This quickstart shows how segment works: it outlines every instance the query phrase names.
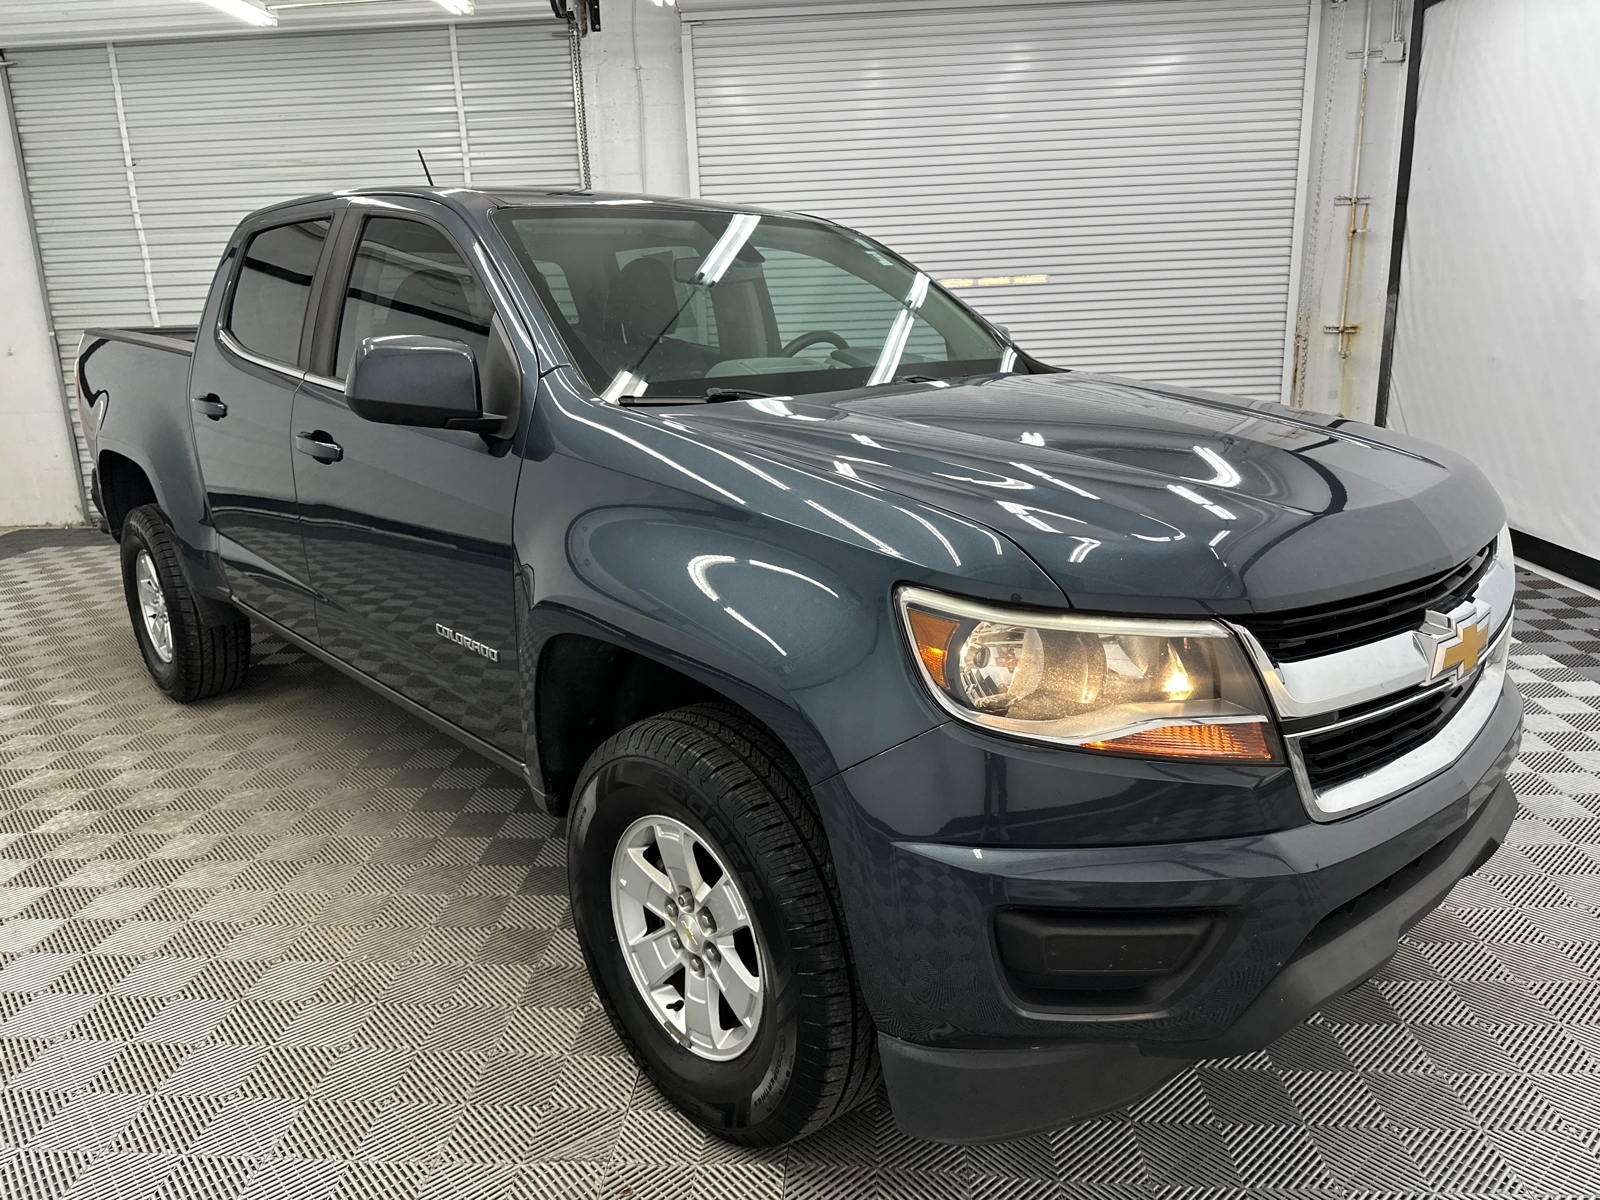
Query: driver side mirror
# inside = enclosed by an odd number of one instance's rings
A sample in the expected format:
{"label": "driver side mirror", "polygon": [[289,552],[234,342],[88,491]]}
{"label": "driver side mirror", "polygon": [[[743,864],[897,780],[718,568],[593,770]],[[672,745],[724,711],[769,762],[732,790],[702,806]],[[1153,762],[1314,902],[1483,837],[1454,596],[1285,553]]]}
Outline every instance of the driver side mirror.
{"label": "driver side mirror", "polygon": [[505,418],[483,416],[481,409],[478,367],[470,346],[459,340],[420,335],[396,335],[363,339],[356,352],[345,385],[345,398],[354,413],[372,422],[483,433],[498,430]]}

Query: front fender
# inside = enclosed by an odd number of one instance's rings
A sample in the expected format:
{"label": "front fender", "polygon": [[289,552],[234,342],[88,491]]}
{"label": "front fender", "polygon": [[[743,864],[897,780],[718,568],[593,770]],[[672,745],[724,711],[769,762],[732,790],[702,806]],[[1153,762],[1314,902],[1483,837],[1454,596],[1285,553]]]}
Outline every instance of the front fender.
{"label": "front fender", "polygon": [[[633,414],[569,398],[553,404],[541,402],[517,499],[514,534],[527,585],[530,664],[548,638],[561,632],[584,631],[663,663],[750,709],[783,739],[813,783],[927,730],[944,720],[913,675],[892,604],[896,584],[912,583],[1012,602],[1064,607],[1063,594],[1017,546],[973,522],[866,484],[816,479],[803,470],[767,459],[745,462]],[[561,421],[564,411],[579,406],[580,421]]]}

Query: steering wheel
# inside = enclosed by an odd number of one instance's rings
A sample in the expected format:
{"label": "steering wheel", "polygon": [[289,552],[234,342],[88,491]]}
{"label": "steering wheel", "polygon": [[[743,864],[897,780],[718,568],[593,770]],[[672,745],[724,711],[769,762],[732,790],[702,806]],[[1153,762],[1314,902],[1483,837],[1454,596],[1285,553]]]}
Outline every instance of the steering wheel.
{"label": "steering wheel", "polygon": [[840,349],[849,349],[849,342],[837,333],[827,330],[813,330],[798,336],[783,347],[780,356],[793,356],[800,350],[821,342],[828,342]]}

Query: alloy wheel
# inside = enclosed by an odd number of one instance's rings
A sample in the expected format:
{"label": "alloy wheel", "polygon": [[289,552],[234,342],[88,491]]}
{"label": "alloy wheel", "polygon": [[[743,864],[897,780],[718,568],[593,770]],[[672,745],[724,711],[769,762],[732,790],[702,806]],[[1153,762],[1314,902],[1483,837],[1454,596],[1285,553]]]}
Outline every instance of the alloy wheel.
{"label": "alloy wheel", "polygon": [[147,636],[156,655],[162,663],[170,663],[173,658],[173,642],[171,621],[164,592],[161,586],[153,560],[149,552],[141,549],[136,558],[135,577],[139,604]]}
{"label": "alloy wheel", "polygon": [[648,1009],[679,1043],[700,1058],[721,1062],[739,1056],[757,1032],[765,1005],[764,958],[742,889],[713,846],[687,825],[667,816],[648,816],[631,823],[618,842],[611,869],[611,901],[618,939],[632,979]]}

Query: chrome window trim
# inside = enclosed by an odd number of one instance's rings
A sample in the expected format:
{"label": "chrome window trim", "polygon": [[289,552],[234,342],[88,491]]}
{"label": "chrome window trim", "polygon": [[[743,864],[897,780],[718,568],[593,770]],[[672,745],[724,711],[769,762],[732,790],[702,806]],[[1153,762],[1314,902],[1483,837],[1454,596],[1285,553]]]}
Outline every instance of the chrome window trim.
{"label": "chrome window trim", "polygon": [[[1508,663],[1511,626],[1509,619],[1502,627],[1486,656],[1469,696],[1441,731],[1413,750],[1362,776],[1319,790],[1309,780],[1299,742],[1304,738],[1353,722],[1341,722],[1284,737],[1286,750],[1310,816],[1321,823],[1341,819],[1388,800],[1447,769],[1460,759],[1491,718],[1501,696]],[[1398,708],[1426,697],[1428,691],[1409,697]],[[1385,709],[1361,719],[1370,719],[1392,709]]]}
{"label": "chrome window trim", "polygon": [[[1286,721],[1312,717],[1378,699],[1432,683],[1432,660],[1412,631],[1402,632],[1376,642],[1319,657],[1284,663],[1276,662],[1245,626],[1227,621],[1257,667],[1276,712]],[[1514,603],[1515,569],[1511,556],[1500,549],[1469,600],[1463,602],[1447,615],[1464,617],[1480,606],[1487,609],[1493,642],[1508,629]]]}
{"label": "chrome window trim", "polygon": [[[268,358],[246,348],[231,331],[228,325],[245,255],[251,243],[259,236],[272,230],[320,220],[328,220],[330,238],[336,232],[338,208],[326,208],[280,220],[281,212],[273,212],[270,218],[250,227],[238,243],[236,252],[231,242],[223,261],[237,253],[240,259],[229,267],[225,293],[215,315],[214,330],[220,344],[230,353],[299,383],[307,373],[296,365]],[[312,316],[315,294],[315,276],[312,289],[308,296],[305,317]],[[197,327],[197,347],[200,331]]]}
{"label": "chrome window trim", "polygon": [[232,354],[256,365],[272,371],[298,383],[305,378],[305,373],[298,368],[269,359],[245,348],[227,328],[223,325],[219,316],[216,328],[217,340]]}

